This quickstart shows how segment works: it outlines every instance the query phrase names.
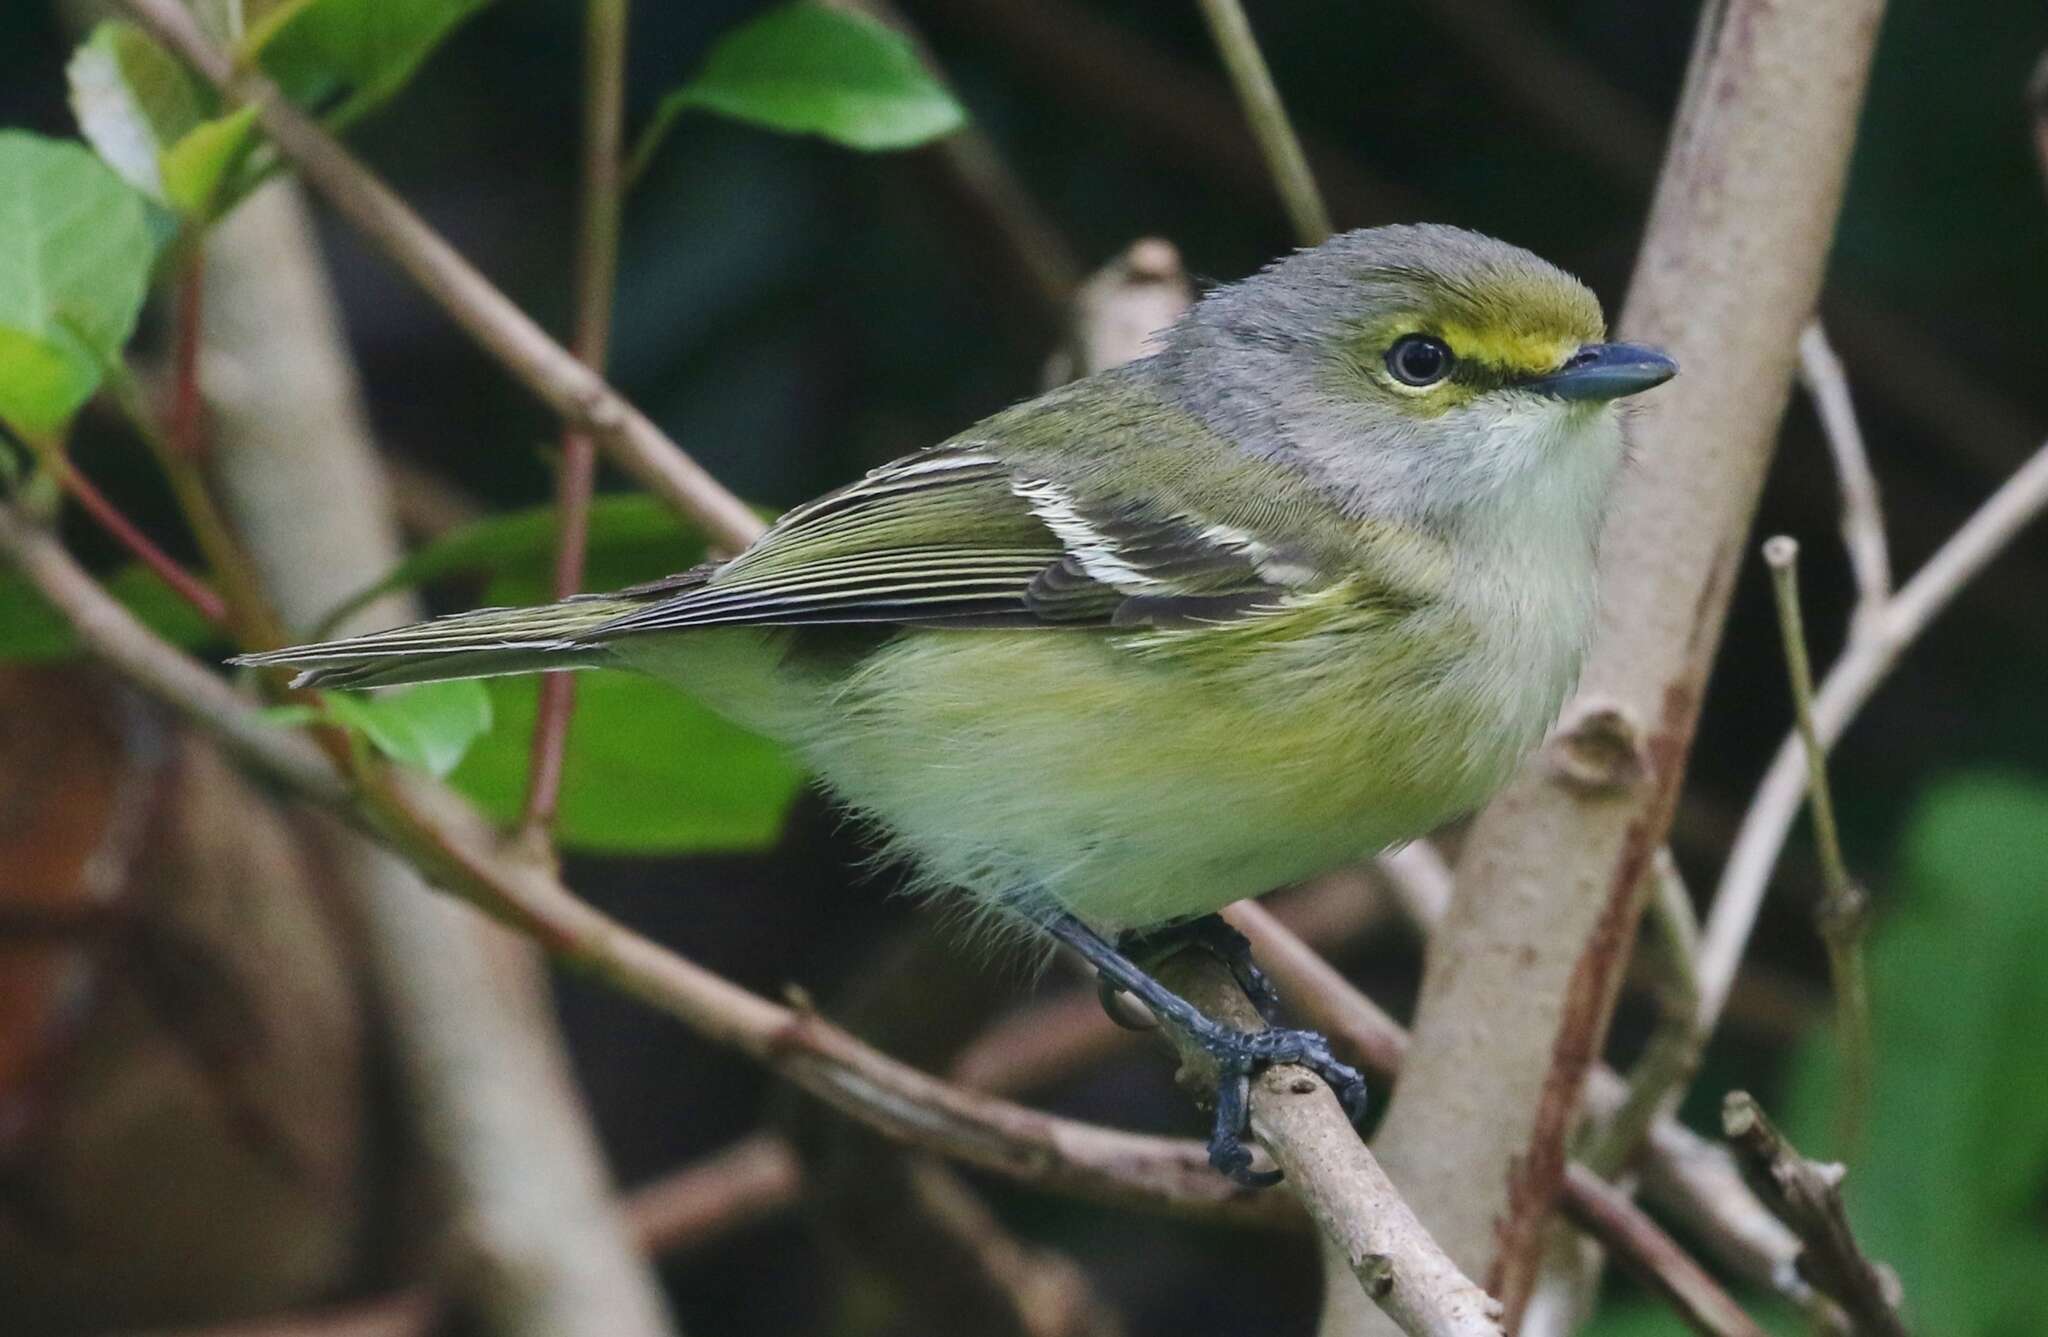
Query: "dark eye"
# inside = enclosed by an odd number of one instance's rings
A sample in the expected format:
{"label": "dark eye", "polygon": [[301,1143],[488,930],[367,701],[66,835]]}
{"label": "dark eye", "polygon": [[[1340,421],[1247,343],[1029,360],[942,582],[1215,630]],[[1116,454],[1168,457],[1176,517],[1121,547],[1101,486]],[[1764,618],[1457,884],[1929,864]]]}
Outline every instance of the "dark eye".
{"label": "dark eye", "polygon": [[1404,384],[1418,387],[1431,385],[1444,379],[1454,366],[1454,355],[1444,342],[1432,336],[1413,334],[1398,339],[1385,354],[1385,363],[1391,375]]}

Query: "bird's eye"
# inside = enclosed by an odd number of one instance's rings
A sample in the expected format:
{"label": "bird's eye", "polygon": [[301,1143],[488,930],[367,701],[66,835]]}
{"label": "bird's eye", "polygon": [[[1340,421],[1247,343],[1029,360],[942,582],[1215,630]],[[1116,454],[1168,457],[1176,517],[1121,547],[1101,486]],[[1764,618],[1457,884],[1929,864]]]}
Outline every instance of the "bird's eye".
{"label": "bird's eye", "polygon": [[1427,335],[1411,334],[1398,339],[1386,352],[1385,363],[1390,374],[1397,380],[1409,386],[1421,387],[1435,384],[1449,375],[1454,363],[1454,357],[1450,349],[1442,340]]}

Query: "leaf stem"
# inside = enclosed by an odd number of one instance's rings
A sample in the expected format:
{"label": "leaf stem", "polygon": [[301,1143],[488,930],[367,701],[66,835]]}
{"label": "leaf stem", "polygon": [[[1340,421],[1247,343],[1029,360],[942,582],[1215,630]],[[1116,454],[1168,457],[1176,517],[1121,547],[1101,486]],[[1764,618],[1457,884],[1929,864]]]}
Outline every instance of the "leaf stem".
{"label": "leaf stem", "polygon": [[[575,324],[570,351],[587,367],[601,375],[606,360],[616,287],[622,194],[623,111],[630,0],[587,0],[585,15],[585,84],[581,206],[576,263]],[[568,729],[575,705],[575,678],[569,673],[552,673],[541,678],[520,836],[537,849],[544,846],[557,815]],[[559,528],[553,576],[553,596],[564,599],[582,590],[596,463],[596,444],[589,432],[573,422],[565,425],[555,485]]]}
{"label": "leaf stem", "polygon": [[1200,0],[1200,7],[1243,106],[1246,118],[1260,147],[1298,240],[1305,246],[1316,246],[1332,233],[1327,207],[1312,175],[1300,140],[1290,121],[1270,71],[1258,47],[1240,0]]}
{"label": "leaf stem", "polygon": [[60,455],[51,455],[48,461],[61,486],[111,537],[210,622],[226,627],[230,621],[228,605],[219,594],[162,550],[114,505],[95,485]]}
{"label": "leaf stem", "polygon": [[1826,770],[1826,754],[1814,720],[1814,690],[1798,590],[1797,569],[1798,543],[1781,534],[1766,541],[1762,552],[1771,572],[1796,720],[1807,764],[1809,801],[1822,870],[1824,894],[1815,912],[1815,923],[1827,950],[1835,995],[1844,1069],[1837,1133],[1845,1158],[1858,1143],[1870,1086],[1871,1050],[1868,992],[1862,945],[1868,923],[1868,897],[1847,870]]}

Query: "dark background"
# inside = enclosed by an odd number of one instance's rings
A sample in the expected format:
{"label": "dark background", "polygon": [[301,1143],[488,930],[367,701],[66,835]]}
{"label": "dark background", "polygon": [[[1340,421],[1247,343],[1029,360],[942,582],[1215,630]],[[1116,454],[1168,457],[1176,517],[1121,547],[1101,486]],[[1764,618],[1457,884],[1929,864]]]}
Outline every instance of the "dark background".
{"label": "dark background", "polygon": [[[871,157],[700,116],[681,123],[627,212],[613,370],[621,387],[742,496],[779,508],[1033,392],[1052,331],[1030,293],[948,205],[915,155]],[[1887,22],[1825,301],[1884,489],[1897,570],[1907,575],[2048,430],[2042,310],[2048,291],[2048,207],[2033,157],[2021,89],[2048,36],[2039,0],[1900,0]],[[1539,45],[1466,5],[1255,3],[1252,18],[1299,125],[1342,169],[1322,172],[1340,226],[1426,217],[1495,232],[1581,273],[1617,312],[1642,225],[1659,140],[1691,43],[1693,8],[1604,0],[1503,4]],[[1197,276],[1228,281],[1288,248],[1291,235],[1251,155],[1192,5],[1130,1],[912,0],[907,4],[963,98],[1089,267],[1144,233],[1172,238]],[[402,97],[350,136],[359,151],[514,298],[556,331],[566,326],[579,102],[580,5],[523,0],[490,8],[457,34]],[[1928,786],[1962,770],[2045,774],[2048,548],[2037,534],[2016,545],[1911,654],[1841,746],[1836,767],[1850,858],[1886,907],[1901,823]],[[642,928],[750,986],[771,991],[792,979],[832,1001],[906,928],[906,909],[842,867],[859,853],[819,802],[807,799],[771,854],[689,861],[572,860],[572,884]],[[377,428],[386,447],[496,509],[546,498],[553,422],[352,233],[322,219]],[[1307,1330],[1315,1290],[1306,1248],[1136,1221],[989,1186],[1015,1227],[1074,1250],[1135,1333]],[[745,1066],[624,1002],[565,980],[561,1007],[621,1178],[632,1183],[701,1154],[793,1103]],[[1709,888],[1748,792],[1790,720],[1768,590],[1757,561],[1745,566],[1703,722],[1676,843],[1695,888]],[[799,1221],[760,1228],[667,1267],[684,1325],[699,1337],[830,1329],[853,1324],[823,1285],[831,1249]],[[1776,1055],[1815,1019],[1824,972],[1808,916],[1816,885],[1807,837],[1796,835],[1702,1091],[1732,1071],[1768,1090]],[[1822,663],[1838,642],[1850,594],[1827,455],[1808,406],[1796,395],[1756,529],[1803,538],[1808,612]],[[67,41],[49,7],[13,0],[0,9],[0,122],[74,134],[60,81]],[[695,67],[714,36],[760,7],[729,1],[635,7],[628,124]],[[1057,1097],[1062,1109],[1184,1133],[1192,1118],[1152,1061],[1098,1073]],[[86,469],[145,517],[170,514],[136,456],[85,434]],[[1416,970],[1410,944],[1370,943],[1349,962],[1390,1006],[1404,1007]],[[1296,1316],[1270,1323],[1279,1282],[1301,1297]],[[1531,108],[1563,89],[1571,123]]]}

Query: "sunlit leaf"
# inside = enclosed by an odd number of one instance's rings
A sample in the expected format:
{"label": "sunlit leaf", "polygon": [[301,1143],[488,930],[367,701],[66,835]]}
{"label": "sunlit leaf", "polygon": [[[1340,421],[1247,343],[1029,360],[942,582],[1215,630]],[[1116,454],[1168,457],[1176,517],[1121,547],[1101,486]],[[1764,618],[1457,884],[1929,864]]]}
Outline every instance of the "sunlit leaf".
{"label": "sunlit leaf", "polygon": [[0,358],[0,417],[29,435],[44,435],[71,415],[98,382],[102,363],[116,356],[132,332],[144,298],[155,249],[142,198],[82,145],[50,140],[19,131],[0,131],[0,329],[13,356]]}
{"label": "sunlit leaf", "polygon": [[492,700],[478,681],[460,680],[425,684],[370,693],[330,692],[323,697],[324,708],[334,720],[363,734],[378,750],[398,762],[419,768],[439,777],[453,770],[475,742],[492,728]]}
{"label": "sunlit leaf", "polygon": [[726,35],[713,48],[697,77],[665,97],[634,152],[632,171],[637,175],[677,117],[689,110],[707,111],[785,133],[813,134],[859,150],[888,150],[915,147],[959,129],[967,120],[961,106],[924,65],[907,38],[869,17],[803,0],[771,11]]}
{"label": "sunlit leaf", "polygon": [[66,69],[71,104],[84,136],[108,165],[133,187],[158,200],[167,199],[160,161],[164,150],[204,121],[213,112],[214,98],[178,60],[133,24],[101,22],[75,52]]}

